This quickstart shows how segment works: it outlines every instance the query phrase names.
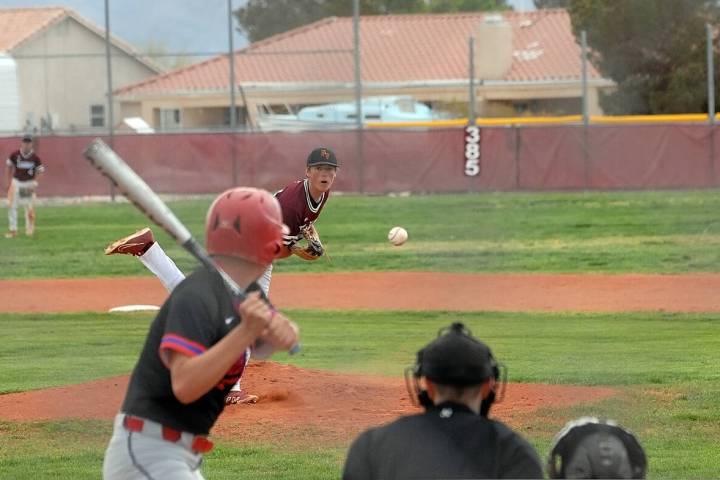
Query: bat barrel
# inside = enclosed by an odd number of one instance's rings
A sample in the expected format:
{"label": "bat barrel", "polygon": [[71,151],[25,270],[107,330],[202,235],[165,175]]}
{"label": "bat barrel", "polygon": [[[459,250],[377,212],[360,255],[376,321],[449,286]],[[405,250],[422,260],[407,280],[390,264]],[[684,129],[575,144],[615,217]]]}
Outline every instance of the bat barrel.
{"label": "bat barrel", "polygon": [[155,223],[161,227],[181,245],[192,238],[191,234],[168,207],[140,176],[136,173],[104,142],[100,139],[94,139],[84,151],[84,156],[91,162],[93,166],[117,185],[120,191],[148,217]]}

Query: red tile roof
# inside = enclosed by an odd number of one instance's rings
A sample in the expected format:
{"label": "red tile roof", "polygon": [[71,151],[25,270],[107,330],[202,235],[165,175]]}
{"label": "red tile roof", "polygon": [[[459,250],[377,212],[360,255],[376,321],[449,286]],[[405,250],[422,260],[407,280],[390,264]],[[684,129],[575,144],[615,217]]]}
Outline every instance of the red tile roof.
{"label": "red tile roof", "polygon": [[[476,26],[483,20],[485,13],[361,16],[361,34],[362,76],[364,82],[399,82],[465,80],[468,74],[468,39]],[[239,83],[352,82],[354,77],[352,48],[353,34],[352,17],[331,17],[263,40],[235,53],[235,78]],[[568,13],[560,8],[528,12],[502,12],[504,19],[511,24],[513,31],[513,64],[503,80],[510,81],[525,81],[579,79],[581,73],[580,48],[574,38]],[[164,94],[227,90],[229,61],[226,55],[214,58],[119,89],[117,94]],[[590,77],[601,78],[596,69],[589,67]]]}
{"label": "red tile roof", "polygon": [[[68,17],[72,18],[83,26],[101,37],[105,37],[105,31],[77,14],[73,10],[63,7],[50,6],[50,7],[6,8],[0,8],[0,52],[11,52],[38,35],[42,34],[46,29]],[[151,60],[137,55],[131,46],[111,34],[112,44],[132,56],[155,72],[160,72],[163,70]]]}
{"label": "red tile roof", "polygon": [[0,9],[0,51],[5,52],[10,51],[65,16],[68,11],[62,7],[48,7],[46,8],[24,8]]}

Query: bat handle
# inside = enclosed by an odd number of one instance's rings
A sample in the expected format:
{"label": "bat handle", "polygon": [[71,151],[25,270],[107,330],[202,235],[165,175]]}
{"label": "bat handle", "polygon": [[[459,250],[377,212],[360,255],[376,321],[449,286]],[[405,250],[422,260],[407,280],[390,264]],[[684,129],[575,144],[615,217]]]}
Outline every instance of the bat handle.
{"label": "bat handle", "polygon": [[[271,357],[269,356],[276,352],[274,348],[267,342],[261,339],[256,340],[256,341],[252,351],[253,358],[261,359],[265,359]],[[300,352],[301,349],[300,344],[296,344],[287,352],[291,355],[294,355]]]}
{"label": "bat handle", "polygon": [[[232,302],[235,312],[237,312],[239,308],[240,303],[244,302],[245,296],[240,297],[232,295]],[[301,344],[297,343],[291,347],[291,349],[287,352],[291,355],[295,355],[301,351]],[[262,349],[266,342],[262,339],[256,339],[255,349],[258,350]],[[269,354],[265,355],[259,355],[262,357],[269,356]],[[270,308],[274,311],[273,307]]]}
{"label": "bat handle", "polygon": [[[216,264],[213,260],[197,243],[192,237],[181,245],[191,252],[204,266],[212,271],[216,271],[221,277],[228,291],[231,296],[233,305],[236,312],[238,311],[238,307],[246,298],[245,293],[229,275]],[[299,352],[301,348],[299,342],[289,350],[289,354],[293,355]]]}

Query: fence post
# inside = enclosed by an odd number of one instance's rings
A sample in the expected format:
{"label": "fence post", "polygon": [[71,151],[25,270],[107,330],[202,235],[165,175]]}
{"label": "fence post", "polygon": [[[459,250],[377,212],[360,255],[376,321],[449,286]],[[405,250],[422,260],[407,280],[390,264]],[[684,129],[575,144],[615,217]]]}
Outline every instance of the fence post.
{"label": "fence post", "polygon": [[520,190],[520,161],[519,161],[521,146],[521,127],[517,124],[513,126],[515,134],[515,149],[514,153],[515,163],[515,190],[518,191]]}
{"label": "fence post", "polygon": [[[105,0],[105,42],[106,60],[108,108],[108,124],[109,144],[112,149],[114,149],[114,113],[113,108],[114,99],[112,91],[112,73],[111,50],[109,1],[110,0]],[[111,201],[115,202],[115,188],[114,183],[110,181],[110,193]]]}
{"label": "fence post", "polygon": [[364,175],[363,144],[364,140],[363,135],[363,125],[364,121],[362,107],[362,83],[361,66],[360,37],[360,9],[359,0],[353,0],[353,34],[354,56],[354,69],[355,91],[357,134],[356,132],[357,146],[356,154],[358,161],[358,188],[360,193],[364,193]]}
{"label": "fence post", "polygon": [[476,118],[475,105],[476,101],[475,94],[475,78],[474,49],[475,45],[474,38],[471,34],[469,41],[469,93],[468,116],[468,124],[472,126],[476,124]]}
{"label": "fence post", "polygon": [[[465,130],[465,173],[468,178],[468,193],[477,190],[477,182],[473,181],[474,177],[480,175],[482,167],[482,150],[483,142],[482,140],[483,132],[477,124],[476,100],[476,81],[475,58],[475,38],[473,34],[469,37],[468,80],[468,107],[467,124]],[[480,80],[477,85],[483,85],[483,80]]]}
{"label": "fence post", "polygon": [[588,80],[587,77],[587,37],[586,32],[584,29],[581,33],[581,54],[582,76],[582,106],[583,128],[583,140],[584,181],[586,190],[590,188],[589,181],[590,171],[589,133],[589,115],[587,101]]}
{"label": "fence post", "polygon": [[236,143],[237,112],[236,98],[234,44],[233,35],[232,8],[232,0],[227,0],[228,32],[228,40],[229,84],[230,102],[229,113],[230,117],[231,143],[232,177],[232,187],[238,186],[237,150]]}
{"label": "fence post", "polygon": [[710,169],[712,185],[716,185],[716,178],[714,161],[715,151],[714,153],[715,111],[715,92],[714,69],[714,57],[713,30],[710,24],[706,22],[706,41],[707,63],[707,86],[708,102],[707,106],[708,110],[708,120],[710,131],[709,159],[710,163]]}

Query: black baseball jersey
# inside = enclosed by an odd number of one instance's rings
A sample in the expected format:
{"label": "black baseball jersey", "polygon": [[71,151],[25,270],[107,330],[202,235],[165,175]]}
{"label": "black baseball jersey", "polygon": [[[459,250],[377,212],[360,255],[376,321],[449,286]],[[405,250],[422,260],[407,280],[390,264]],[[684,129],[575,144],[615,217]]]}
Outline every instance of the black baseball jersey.
{"label": "black baseball jersey", "polygon": [[[169,369],[163,361],[169,349],[191,356],[200,355],[222,339],[237,323],[239,317],[219,276],[204,268],[199,268],[176,287],[164,304],[150,327],[147,339],[131,377],[126,395],[121,410],[126,413],[146,418],[176,429],[197,434],[208,434],[225,406],[225,396],[241,376],[249,356],[249,352],[240,355],[237,361],[220,382],[213,389],[191,404],[183,405],[173,394]],[[254,284],[249,290],[259,290],[258,285]]]}
{"label": "black baseball jersey", "polygon": [[289,227],[289,233],[283,237],[283,242],[286,247],[290,248],[301,239],[301,231],[315,221],[319,216],[330,195],[330,191],[324,192],[317,203],[310,194],[309,190],[308,179],[297,181],[276,192],[275,196],[280,203],[283,216],[283,222]]}
{"label": "black baseball jersey", "polygon": [[32,151],[24,156],[20,150],[16,150],[7,158],[7,166],[14,166],[14,178],[20,181],[29,181],[34,179],[36,175],[44,170],[44,167],[39,157]]}
{"label": "black baseball jersey", "polygon": [[371,479],[406,479],[533,478],[538,479],[543,478],[543,470],[537,453],[529,443],[502,423],[476,414],[462,404],[445,402],[421,414],[403,417],[390,424],[363,432],[351,445],[344,468],[343,480]]}

